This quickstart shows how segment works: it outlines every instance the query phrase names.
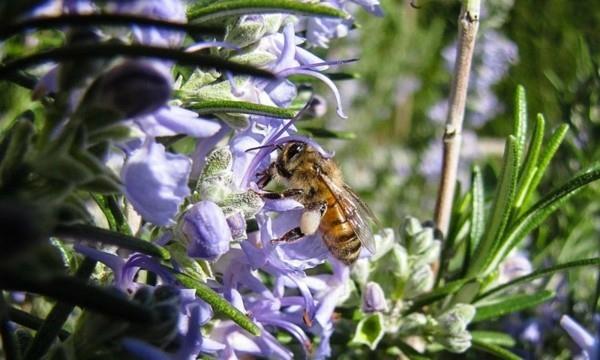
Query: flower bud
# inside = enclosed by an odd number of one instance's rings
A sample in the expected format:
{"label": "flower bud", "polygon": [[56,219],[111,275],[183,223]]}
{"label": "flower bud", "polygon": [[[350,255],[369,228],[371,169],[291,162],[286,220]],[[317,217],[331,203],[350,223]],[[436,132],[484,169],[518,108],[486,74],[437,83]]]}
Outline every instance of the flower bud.
{"label": "flower bud", "polygon": [[411,313],[405,317],[400,320],[399,325],[397,332],[399,334],[407,334],[414,335],[420,332],[421,328],[423,328],[427,323],[427,318],[424,314],[420,313]]}
{"label": "flower bud", "polygon": [[420,254],[426,251],[430,247],[434,240],[434,233],[433,228],[424,228],[423,230],[417,233],[410,239],[409,243],[409,247],[408,249],[410,254]]}
{"label": "flower bud", "polygon": [[435,339],[447,350],[454,353],[462,353],[471,347],[471,343],[472,335],[467,331],[462,331],[462,332],[448,336],[436,336]]}
{"label": "flower bud", "polygon": [[237,212],[227,217],[227,222],[229,226],[234,241],[239,241],[247,239],[246,228],[246,221],[242,213]]}
{"label": "flower bud", "polygon": [[227,216],[236,212],[241,212],[246,219],[254,216],[264,205],[264,201],[258,193],[250,190],[242,193],[229,194],[220,204],[224,212]]}
{"label": "flower bud", "polygon": [[437,319],[439,328],[443,333],[451,335],[459,334],[465,331],[468,324],[471,322],[475,315],[476,311],[474,306],[467,304],[458,303],[452,308],[441,315]]}
{"label": "flower bud", "polygon": [[404,297],[408,299],[413,298],[418,295],[430,290],[433,286],[435,276],[429,265],[421,265],[416,267],[410,275],[406,285],[404,293]]}
{"label": "flower bud", "polygon": [[441,241],[435,240],[431,242],[428,248],[418,255],[413,256],[413,260],[415,265],[428,264],[435,262],[439,258],[441,250]]}
{"label": "flower bud", "polygon": [[368,282],[363,290],[362,303],[362,308],[363,312],[367,313],[378,312],[385,312],[388,310],[388,306],[386,300],[383,290],[379,284],[375,282]]}
{"label": "flower bud", "polygon": [[404,232],[408,237],[412,237],[416,235],[417,233],[421,232],[423,228],[419,220],[413,217],[408,216],[405,221],[406,221],[404,227]]}
{"label": "flower bud", "polygon": [[231,191],[231,184],[232,174],[231,170],[232,162],[232,155],[230,151],[227,147],[219,147],[206,156],[206,162],[199,179],[196,188],[202,198],[208,200],[215,202],[219,202],[226,198]]}
{"label": "flower bud", "polygon": [[185,213],[179,225],[178,231],[186,242],[189,256],[209,260],[215,260],[221,255],[229,250],[229,245],[232,240],[232,235],[224,214],[220,207],[213,202],[205,200],[196,204]]}
{"label": "flower bud", "polygon": [[266,34],[277,30],[281,24],[282,16],[278,14],[274,15],[249,15],[241,16],[237,22],[233,26],[229,26],[225,39],[226,42],[236,45],[240,47],[244,47],[259,41]]}

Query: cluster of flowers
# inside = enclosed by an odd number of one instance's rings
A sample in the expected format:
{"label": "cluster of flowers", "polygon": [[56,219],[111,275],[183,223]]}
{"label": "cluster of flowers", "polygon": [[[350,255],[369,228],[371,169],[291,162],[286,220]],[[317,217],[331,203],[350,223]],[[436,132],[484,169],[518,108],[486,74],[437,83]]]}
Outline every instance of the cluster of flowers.
{"label": "cluster of flowers", "polygon": [[[201,334],[199,328],[213,318],[210,306],[194,296],[194,291],[182,287],[171,272],[151,257],[136,252],[126,258],[78,244],[77,251],[108,266],[114,274],[114,285],[142,302],[159,297],[153,304],[163,305],[161,293],[169,293],[164,319],[173,319],[173,308],[178,314],[177,327],[167,320],[170,336],[150,340],[137,329],[121,341],[124,350],[143,358],[187,358],[209,353],[230,359],[245,354],[275,358],[292,358],[294,353],[279,341],[276,330],[283,330],[296,339],[307,356],[321,358],[331,355],[329,339],[333,332],[333,311],[348,292],[350,269],[332,258],[318,235],[309,236],[295,243],[277,247],[270,242],[298,224],[303,206],[294,200],[263,200],[256,192],[255,175],[272,160],[267,150],[248,151],[257,146],[295,140],[306,142],[323,151],[314,141],[296,134],[292,122],[269,116],[227,113],[218,113],[202,116],[190,109],[209,101],[237,101],[288,109],[299,96],[298,87],[286,78],[297,74],[321,80],[335,95],[338,116],[345,117],[337,87],[322,72],[338,62],[327,62],[306,49],[312,47],[327,47],[330,40],[345,35],[353,24],[351,19],[305,17],[279,14],[254,15],[227,18],[227,32],[221,42],[211,39],[188,46],[186,52],[211,52],[229,60],[266,69],[277,75],[276,81],[197,69],[189,76],[172,79],[173,63],[161,60],[141,59],[116,60],[105,65],[96,77],[68,95],[73,113],[85,106],[115,111],[125,119],[118,123],[127,125],[130,135],[126,140],[114,144],[112,163],[117,163],[125,197],[156,236],[155,241],[171,250],[175,268],[184,272],[195,270],[202,273],[209,286],[250,318],[262,330],[260,336],[252,336],[230,320],[211,321],[209,334]],[[176,22],[186,22],[186,5],[180,0],[156,0],[152,1],[65,1],[60,8],[61,13],[86,13],[103,12],[141,15]],[[158,28],[133,26],[127,33],[95,29],[96,41],[111,39],[133,44],[180,48],[187,41],[182,33]],[[170,152],[157,138],[184,135],[196,140],[195,151],[188,155]],[[42,78],[34,92],[39,96],[64,91],[60,86],[62,65],[58,65]],[[382,14],[377,0],[330,0],[321,3],[346,11],[357,5],[376,15]],[[148,291],[148,285],[136,281],[139,270],[151,271],[165,287]],[[329,261],[333,272],[308,276],[305,271]],[[248,230],[246,224],[256,222],[257,229]]]}
{"label": "cluster of flowers", "polygon": [[[438,231],[430,224],[422,224],[415,218],[407,217],[401,239],[397,239],[391,230],[386,230],[379,239],[377,252],[370,258],[359,259],[352,272],[352,276],[357,283],[364,286],[363,297],[363,310],[366,314],[377,312],[375,319],[380,323],[381,332],[370,341],[364,343],[374,348],[385,332],[394,337],[405,338],[413,336],[421,337],[419,342],[411,345],[424,351],[426,345],[435,342],[452,352],[461,353],[467,350],[471,345],[471,336],[466,328],[475,315],[475,309],[472,305],[459,303],[451,304],[439,310],[437,314],[424,314],[411,307],[419,296],[434,288],[435,276],[431,266],[439,259],[441,244]],[[369,321],[370,317],[364,317],[359,324],[359,329],[363,322]]]}

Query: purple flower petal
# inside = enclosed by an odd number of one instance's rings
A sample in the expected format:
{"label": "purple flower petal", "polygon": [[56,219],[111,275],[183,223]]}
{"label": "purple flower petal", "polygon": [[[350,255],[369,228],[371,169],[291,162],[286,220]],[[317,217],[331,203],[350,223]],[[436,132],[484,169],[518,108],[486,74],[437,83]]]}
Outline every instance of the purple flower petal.
{"label": "purple flower petal", "polygon": [[191,164],[190,159],[185,156],[167,153],[163,145],[154,142],[148,139],[142,147],[131,154],[126,161],[121,172],[121,177],[125,187],[125,195],[136,211],[145,219],[157,225],[166,225],[173,224],[173,219],[185,197],[191,193],[187,185]]}
{"label": "purple flower petal", "polygon": [[214,260],[229,250],[230,243],[232,240],[232,235],[224,214],[221,208],[213,202],[205,200],[196,204],[185,213],[180,226],[180,230],[187,240],[188,246],[188,256],[210,260]]}
{"label": "purple flower petal", "polygon": [[171,136],[179,134],[183,134],[198,138],[206,138],[214,135],[221,129],[221,125],[216,121],[200,118],[195,112],[176,106],[166,106],[159,109],[152,114],[134,119],[134,121],[147,135],[152,137]]}

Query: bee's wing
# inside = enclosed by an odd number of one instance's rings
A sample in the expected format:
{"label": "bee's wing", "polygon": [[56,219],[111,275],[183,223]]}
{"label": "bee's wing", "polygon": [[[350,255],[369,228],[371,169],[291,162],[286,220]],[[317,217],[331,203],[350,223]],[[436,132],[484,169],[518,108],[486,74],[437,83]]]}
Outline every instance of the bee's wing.
{"label": "bee's wing", "polygon": [[347,185],[343,184],[342,186],[338,185],[326,175],[320,174],[320,177],[325,183],[333,195],[340,204],[341,209],[355,232],[361,243],[367,250],[373,254],[375,253],[375,243],[373,233],[371,229],[371,224],[379,225],[378,221],[370,209]]}

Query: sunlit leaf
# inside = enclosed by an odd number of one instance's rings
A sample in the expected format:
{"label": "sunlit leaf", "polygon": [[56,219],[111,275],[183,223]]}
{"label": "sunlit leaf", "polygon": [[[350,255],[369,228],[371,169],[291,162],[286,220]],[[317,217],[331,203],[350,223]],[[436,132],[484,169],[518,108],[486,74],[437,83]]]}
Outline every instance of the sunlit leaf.
{"label": "sunlit leaf", "polygon": [[200,22],[228,16],[271,13],[287,13],[301,15],[347,18],[348,14],[333,7],[312,3],[307,3],[294,0],[230,0],[228,1],[216,2],[207,6],[203,4],[194,4],[188,7],[187,14],[190,21]]}
{"label": "sunlit leaf", "polygon": [[535,294],[521,294],[513,295],[497,299],[493,302],[487,303],[484,305],[475,304],[477,312],[472,322],[477,322],[503,316],[510,313],[536,306],[547,301],[555,296],[554,292],[544,290]]}

